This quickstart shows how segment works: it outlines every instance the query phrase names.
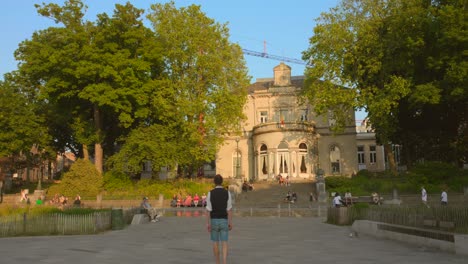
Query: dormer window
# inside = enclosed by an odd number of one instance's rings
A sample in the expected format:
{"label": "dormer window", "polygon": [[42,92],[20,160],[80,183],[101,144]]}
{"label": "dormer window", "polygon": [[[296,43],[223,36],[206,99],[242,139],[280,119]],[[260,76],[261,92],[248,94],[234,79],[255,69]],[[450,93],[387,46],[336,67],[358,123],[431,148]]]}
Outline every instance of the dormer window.
{"label": "dormer window", "polygon": [[274,68],[274,86],[287,86],[291,85],[291,67],[290,67],[282,62],[279,65]]}

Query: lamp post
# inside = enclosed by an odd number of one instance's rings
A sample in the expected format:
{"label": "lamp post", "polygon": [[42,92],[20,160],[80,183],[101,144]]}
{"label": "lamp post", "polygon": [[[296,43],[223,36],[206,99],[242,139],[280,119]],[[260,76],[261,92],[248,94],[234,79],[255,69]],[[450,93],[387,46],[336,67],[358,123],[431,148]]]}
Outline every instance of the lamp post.
{"label": "lamp post", "polygon": [[237,155],[236,162],[236,174],[235,176],[238,180],[240,177],[240,169],[239,152],[239,144],[240,138],[238,137],[237,136],[235,140],[236,142],[236,157]]}

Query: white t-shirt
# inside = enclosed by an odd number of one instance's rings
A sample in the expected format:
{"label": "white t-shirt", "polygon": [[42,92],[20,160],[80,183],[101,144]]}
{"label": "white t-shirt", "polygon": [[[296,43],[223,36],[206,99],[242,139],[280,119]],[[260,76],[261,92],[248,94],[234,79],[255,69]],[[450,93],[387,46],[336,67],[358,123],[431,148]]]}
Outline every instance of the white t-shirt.
{"label": "white t-shirt", "polygon": [[448,196],[446,192],[444,190],[441,194],[441,202],[448,202]]}
{"label": "white t-shirt", "polygon": [[334,206],[339,205],[341,205],[341,196],[335,196],[333,200],[333,204]]}
{"label": "white t-shirt", "polygon": [[427,202],[427,193],[425,189],[423,187],[421,193],[421,198],[423,202]]}

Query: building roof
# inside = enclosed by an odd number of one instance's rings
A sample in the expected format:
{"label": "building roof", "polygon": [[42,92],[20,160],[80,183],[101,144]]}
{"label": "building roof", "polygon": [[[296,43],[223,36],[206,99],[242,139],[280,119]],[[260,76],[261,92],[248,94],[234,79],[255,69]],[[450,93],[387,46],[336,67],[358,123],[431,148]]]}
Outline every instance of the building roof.
{"label": "building roof", "polygon": [[[257,79],[255,83],[251,84],[248,88],[248,94],[252,94],[256,92],[261,91],[267,92],[270,87],[274,87],[274,79],[272,78],[259,78],[261,79]],[[304,81],[304,76],[295,76],[291,77],[291,87],[302,88]]]}

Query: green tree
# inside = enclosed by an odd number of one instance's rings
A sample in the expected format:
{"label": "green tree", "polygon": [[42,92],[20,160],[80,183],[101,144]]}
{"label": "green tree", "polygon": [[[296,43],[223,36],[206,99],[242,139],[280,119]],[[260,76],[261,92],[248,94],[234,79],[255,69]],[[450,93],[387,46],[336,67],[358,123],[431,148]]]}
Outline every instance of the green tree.
{"label": "green tree", "polygon": [[[329,108],[333,109],[338,123],[346,123],[345,116],[340,109],[361,108],[366,110],[371,123],[376,132],[377,140],[390,150],[389,143],[404,144],[406,160],[409,165],[419,159],[445,159],[452,162],[461,157],[466,160],[467,152],[462,138],[466,135],[468,110],[467,106],[466,19],[466,2],[457,0],[439,1],[396,0],[343,0],[338,6],[321,15],[310,39],[310,46],[303,54],[303,58],[312,64],[306,71],[307,80],[304,94],[315,106],[317,113],[324,113]],[[434,145],[439,155],[428,155],[433,152]],[[389,160],[392,161],[393,155],[388,151]]]}
{"label": "green tree", "polygon": [[71,135],[63,137],[81,145],[85,157],[89,145],[93,144],[95,167],[102,173],[104,156],[109,156],[113,154],[116,139],[128,133],[132,127],[148,118],[150,97],[153,86],[147,85],[149,81],[157,77],[161,67],[160,52],[157,41],[152,31],[144,26],[141,17],[143,10],[137,9],[130,4],[116,6],[112,17],[101,13],[95,23],[83,19],[86,8],[80,0],[68,0],[62,6],[51,4],[36,5],[39,13],[44,16],[55,20],[62,27],[53,27],[34,33],[32,39],[22,42],[15,56],[20,62],[20,72],[34,84],[51,105],[50,109],[55,109],[55,114],[60,117],[56,120],[64,121],[66,125],[61,131],[72,131]]}
{"label": "green tree", "polygon": [[[11,159],[12,171],[18,169],[29,168],[40,161],[41,162],[51,158],[48,154],[50,139],[48,132],[47,127],[44,123],[44,116],[40,114],[40,104],[34,102],[31,98],[27,98],[30,94],[16,81],[17,77],[14,73],[5,75],[5,80],[0,82],[0,127],[2,128],[0,134],[0,157],[8,157]],[[39,148],[39,153],[33,148]],[[29,181],[29,173],[27,178]]]}
{"label": "green tree", "polygon": [[157,87],[151,95],[152,105],[151,117],[146,125],[134,131],[122,148],[119,159],[121,164],[125,162],[138,170],[138,161],[150,160],[155,168],[168,165],[190,165],[197,166],[204,162],[213,160],[218,149],[225,135],[238,129],[238,124],[245,118],[242,111],[245,104],[249,80],[241,49],[238,45],[230,43],[227,25],[222,25],[209,18],[195,5],[178,9],[172,3],[151,5],[152,12],[147,16],[153,25],[156,36],[162,44],[164,65],[162,78],[154,82]]}
{"label": "green tree", "polygon": [[77,195],[94,197],[102,191],[103,185],[103,178],[101,174],[89,160],[78,159],[75,163],[72,164],[69,171],[64,174],[61,182],[57,184],[50,187],[48,191],[50,195],[58,194],[62,194],[66,196],[73,197]]}

